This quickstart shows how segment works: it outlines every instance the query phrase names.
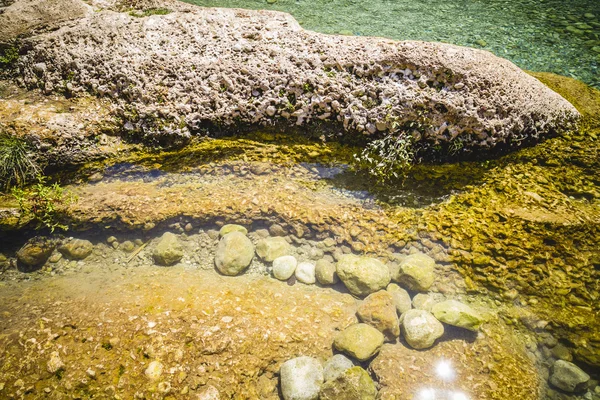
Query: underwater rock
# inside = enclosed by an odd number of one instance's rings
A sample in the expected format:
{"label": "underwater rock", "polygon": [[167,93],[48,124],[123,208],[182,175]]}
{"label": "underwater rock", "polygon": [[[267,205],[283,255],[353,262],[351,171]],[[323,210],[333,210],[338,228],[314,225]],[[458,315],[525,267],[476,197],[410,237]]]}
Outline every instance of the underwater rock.
{"label": "underwater rock", "polygon": [[391,278],[407,289],[415,291],[427,291],[433,283],[435,278],[434,270],[435,264],[435,260],[423,253],[418,253],[410,255],[400,263],[397,275]]}
{"label": "underwater rock", "polygon": [[220,394],[218,390],[218,389],[211,385],[208,385],[199,390],[197,397],[194,399],[199,400],[219,400],[220,398]]}
{"label": "underwater rock", "polygon": [[295,257],[291,256],[283,256],[276,258],[273,262],[273,274],[275,278],[279,280],[286,281],[293,275],[296,269],[297,265],[297,261]]}
{"label": "underwater rock", "polygon": [[69,259],[74,260],[82,260],[88,257],[92,253],[94,245],[90,241],[82,239],[72,239],[67,242],[61,245],[57,250],[64,256]]}
{"label": "underwater rock", "polygon": [[290,254],[290,246],[288,242],[282,237],[271,237],[263,239],[257,242],[256,251],[259,257],[261,257],[264,261],[271,262],[277,258],[286,255]]}
{"label": "underwater rock", "polygon": [[313,284],[316,282],[315,271],[315,264],[311,262],[302,262],[298,264],[295,273],[296,279],[300,282],[307,284]]}
{"label": "underwater rock", "polygon": [[[287,115],[289,123],[299,126],[328,122],[348,132],[370,133],[379,121],[394,120],[394,127],[419,122],[414,132],[424,141],[447,143],[458,136],[464,150],[487,149],[504,144],[517,145],[525,139],[535,139],[570,128],[579,115],[571,104],[510,62],[485,51],[442,43],[411,41],[400,42],[381,38],[327,35],[304,30],[290,15],[278,12],[203,8],[188,4],[164,3],[173,13],[140,18],[107,9],[81,14],[84,18],[64,24],[58,30],[36,33],[24,39],[23,46],[28,49],[18,60],[16,69],[27,86],[44,88],[45,93],[64,90],[64,71],[70,71],[69,93],[96,92],[115,103],[118,113],[142,134],[156,139],[157,135],[186,137],[210,121],[218,121],[220,126],[267,125]],[[14,14],[22,1],[17,1],[0,15],[0,26],[14,25]],[[46,72],[40,73],[34,65],[46,63]],[[79,8],[85,8],[84,3],[72,1]],[[392,124],[380,127],[392,132]],[[37,0],[42,4],[60,0]],[[158,0],[152,7],[161,7]]]}
{"label": "underwater rock", "polygon": [[384,290],[382,290],[368,295],[359,306],[357,310],[357,314],[360,320],[376,328],[383,333],[387,340],[394,341],[400,334],[399,322],[395,305],[391,294]]}
{"label": "underwater rock", "polygon": [[353,295],[363,297],[377,291],[385,288],[390,282],[390,276],[388,268],[378,260],[370,257],[361,257],[351,254],[341,255],[336,266],[336,271],[339,278]]}
{"label": "underwater rock", "polygon": [[54,374],[65,367],[64,363],[61,359],[59,355],[58,351],[53,351],[55,352],[52,352],[49,360],[47,364],[47,370],[52,374]]}
{"label": "underwater rock", "polygon": [[354,363],[350,359],[345,356],[341,354],[336,354],[326,361],[323,368],[324,370],[324,381],[327,382],[335,379],[345,372],[347,370],[354,367]]}
{"label": "underwater rock", "polygon": [[322,386],[319,399],[322,400],[375,400],[377,395],[377,390],[373,381],[367,372],[359,366],[355,366],[346,370],[335,379],[328,381]]}
{"label": "underwater rock", "polygon": [[36,237],[31,239],[23,246],[16,253],[19,264],[19,268],[25,272],[31,271],[45,263],[51,255],[56,246],[53,240],[42,237]]}
{"label": "underwater rock", "polygon": [[225,224],[219,231],[219,236],[222,237],[229,233],[234,232],[240,232],[244,234],[246,236],[248,232],[246,228],[240,225],[234,224]]}
{"label": "underwater rock", "polygon": [[424,310],[420,310],[412,309],[401,315],[402,332],[405,339],[408,344],[415,349],[425,349],[433,346],[434,342],[444,334],[444,326],[430,313]]}
{"label": "underwater rock", "polygon": [[129,253],[130,253],[134,251],[136,246],[132,241],[127,240],[120,244],[118,248],[123,251]]}
{"label": "underwater rock", "polygon": [[238,275],[244,271],[250,264],[254,256],[254,246],[250,240],[242,232],[233,232],[224,236],[218,243],[215,256],[215,263],[216,267],[222,274],[231,276]]}
{"label": "underwater rock", "polygon": [[325,259],[321,259],[316,262],[315,272],[316,278],[319,283],[323,285],[331,285],[335,284],[340,281],[336,272],[336,268],[335,264]]}
{"label": "underwater rock", "polygon": [[164,367],[162,363],[158,361],[154,361],[150,362],[144,373],[149,380],[155,381],[159,379],[162,374]]}
{"label": "underwater rock", "polygon": [[590,379],[590,376],[574,364],[563,360],[559,360],[554,363],[549,381],[553,386],[570,393],[581,392],[585,390]]}
{"label": "underwater rock", "polygon": [[170,232],[165,232],[162,236],[153,253],[154,260],[158,265],[169,266],[175,264],[181,260],[184,254],[182,247],[177,236]]}
{"label": "underwater rock", "polygon": [[412,302],[409,293],[404,289],[395,284],[396,283],[391,283],[387,286],[386,290],[391,294],[394,306],[395,306],[398,314],[401,314],[411,309],[412,307]]}
{"label": "underwater rock", "polygon": [[438,293],[436,297],[433,293],[429,294],[419,293],[413,297],[412,302],[413,308],[418,309],[424,310],[430,312],[435,304],[444,299]]}
{"label": "underwater rock", "polygon": [[450,325],[467,329],[473,331],[478,331],[480,326],[484,322],[484,318],[476,311],[469,306],[456,300],[447,300],[433,305],[431,310],[432,314],[440,321]]}
{"label": "underwater rock", "polygon": [[302,356],[287,361],[283,363],[280,369],[280,379],[282,395],[285,400],[317,400],[319,397],[319,392],[324,380],[323,373],[323,368],[320,362],[312,357]]}
{"label": "underwater rock", "polygon": [[365,323],[358,323],[350,326],[343,330],[335,337],[333,345],[338,350],[360,361],[365,361],[377,354],[384,342],[384,335],[377,329]]}

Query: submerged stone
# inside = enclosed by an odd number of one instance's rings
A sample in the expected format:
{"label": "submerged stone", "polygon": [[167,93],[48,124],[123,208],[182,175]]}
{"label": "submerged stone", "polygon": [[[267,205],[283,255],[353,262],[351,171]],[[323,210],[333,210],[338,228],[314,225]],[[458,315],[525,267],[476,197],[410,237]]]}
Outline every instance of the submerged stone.
{"label": "submerged stone", "polygon": [[164,367],[162,363],[158,361],[152,361],[145,370],[144,373],[149,380],[155,381],[159,379],[163,372]]}
{"label": "submerged stone", "polygon": [[273,262],[273,274],[275,278],[279,280],[286,281],[293,275],[296,269],[297,265],[297,259],[293,256],[282,256],[277,258]]}
{"label": "submerged stone", "polygon": [[281,257],[290,253],[290,246],[288,242],[282,237],[268,237],[270,238],[261,239],[257,244],[256,248],[256,252],[260,258],[261,258],[265,261],[270,262],[274,261],[276,258]]}
{"label": "submerged stone", "polygon": [[587,384],[590,380],[590,376],[574,364],[570,362],[562,360],[558,360],[553,364],[551,375],[549,380],[552,385],[560,389],[570,393],[582,392],[587,388]]}
{"label": "submerged stone", "polygon": [[359,366],[355,366],[346,370],[335,379],[326,382],[322,387],[319,400],[375,400],[377,395],[377,390],[375,384],[367,372]]}
{"label": "submerged stone", "polygon": [[154,250],[153,255],[154,260],[158,265],[167,266],[173,265],[180,261],[184,255],[182,247],[177,236],[170,232],[165,232],[162,236],[158,244]]}
{"label": "submerged stone", "polygon": [[384,335],[377,329],[365,323],[358,323],[348,327],[339,333],[334,340],[334,347],[338,350],[360,361],[365,361],[377,354],[384,342]]}
{"label": "submerged stone", "polygon": [[341,354],[336,354],[326,361],[324,365],[324,378],[325,382],[327,382],[335,379],[345,372],[347,370],[353,367],[354,363],[350,359],[345,356]]}
{"label": "submerged stone", "polygon": [[415,349],[425,349],[433,346],[436,340],[442,336],[444,332],[444,327],[432,314],[424,310],[420,310],[412,309],[403,314],[401,318],[403,336],[408,344]]}
{"label": "submerged stone", "polygon": [[316,282],[315,271],[315,264],[311,262],[302,262],[298,264],[295,273],[296,279],[300,282],[307,284],[313,284]]}
{"label": "submerged stone", "polygon": [[55,243],[50,239],[42,237],[38,237],[31,239],[16,252],[17,258],[20,265],[19,268],[26,272],[30,271],[44,264],[51,255],[55,248]]}
{"label": "submerged stone", "polygon": [[376,259],[368,257],[361,257],[350,254],[341,255],[337,263],[336,270],[338,276],[351,293],[357,296],[363,297],[386,287],[390,281],[389,269],[383,263]]}
{"label": "submerged stone", "polygon": [[88,257],[92,253],[94,245],[90,241],[82,239],[72,239],[67,242],[61,245],[58,249],[66,258],[73,260],[82,260]]}
{"label": "submerged stone", "polygon": [[391,294],[394,306],[395,306],[398,314],[401,314],[411,309],[412,307],[412,301],[408,292],[394,283],[390,283],[387,287],[386,290]]}
{"label": "submerged stone", "polygon": [[332,285],[340,281],[336,272],[336,268],[335,264],[325,259],[321,259],[316,262],[315,273],[316,278],[319,283],[323,285]]}
{"label": "submerged stone", "polygon": [[232,276],[242,273],[250,264],[254,256],[254,246],[250,240],[242,232],[231,232],[223,237],[218,243],[215,256],[215,263],[216,267],[222,274]]}
{"label": "submerged stone", "polygon": [[319,361],[311,357],[303,356],[286,361],[280,368],[280,379],[281,389],[284,400],[317,400],[319,397],[319,393],[324,380],[323,373],[323,367]]}
{"label": "submerged stone", "polygon": [[391,294],[384,290],[382,290],[371,294],[365,298],[358,308],[357,313],[360,320],[376,328],[383,333],[387,340],[394,341],[400,334],[399,322],[395,305]]}
{"label": "submerged stone", "polygon": [[482,323],[484,322],[484,318],[476,311],[466,304],[453,300],[446,300],[432,306],[431,312],[439,321],[458,327],[464,328],[473,331],[477,331]]}
{"label": "submerged stone", "polygon": [[229,233],[234,232],[240,232],[244,234],[246,236],[248,232],[246,228],[240,225],[234,224],[226,224],[219,230],[219,234],[221,238],[222,237]]}
{"label": "submerged stone", "polygon": [[435,260],[423,253],[418,253],[410,255],[400,263],[398,271],[396,276],[392,277],[394,280],[407,289],[415,291],[427,291],[433,283],[435,278],[434,270],[435,264]]}

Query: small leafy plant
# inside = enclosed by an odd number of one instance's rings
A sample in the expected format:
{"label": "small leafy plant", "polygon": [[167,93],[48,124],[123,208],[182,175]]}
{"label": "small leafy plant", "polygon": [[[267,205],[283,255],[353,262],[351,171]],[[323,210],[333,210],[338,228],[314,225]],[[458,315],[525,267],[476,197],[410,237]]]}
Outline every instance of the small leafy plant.
{"label": "small leafy plant", "polygon": [[68,227],[60,222],[61,217],[64,213],[67,206],[75,201],[74,196],[66,191],[58,183],[48,184],[45,177],[38,175],[38,182],[30,188],[25,190],[20,188],[12,188],[12,194],[17,200],[22,213],[27,216],[31,216],[33,220],[37,222],[37,229],[48,228],[52,233],[57,229],[68,230]]}
{"label": "small leafy plant", "polygon": [[28,182],[33,180],[41,173],[41,169],[37,162],[33,159],[29,145],[23,140],[0,133],[0,189],[6,191],[15,186],[21,186]]}
{"label": "small leafy plant", "polygon": [[369,173],[380,181],[383,182],[393,178],[399,178],[411,168],[415,159],[414,141],[411,135],[404,132],[394,132],[386,135],[385,137],[371,141],[363,150],[360,154],[355,154],[354,156],[360,167],[365,168]]}

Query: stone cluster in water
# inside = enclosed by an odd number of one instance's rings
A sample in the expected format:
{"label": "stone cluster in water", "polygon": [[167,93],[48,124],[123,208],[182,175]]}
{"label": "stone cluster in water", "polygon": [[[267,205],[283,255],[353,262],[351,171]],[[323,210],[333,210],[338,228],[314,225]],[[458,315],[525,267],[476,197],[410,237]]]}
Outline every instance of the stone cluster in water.
{"label": "stone cluster in water", "polygon": [[[357,310],[358,323],[349,325],[335,336],[331,347],[338,353],[324,363],[307,355],[291,359],[282,365],[280,372],[281,391],[285,400],[322,399],[376,399],[377,387],[367,370],[369,364],[379,352],[384,343],[402,340],[413,349],[431,349],[444,334],[446,325],[476,332],[489,317],[489,311],[475,309],[464,303],[427,292],[436,279],[436,261],[418,251],[405,257],[400,262],[387,265],[375,258],[341,253],[334,257],[317,253],[300,262],[289,240],[279,225],[256,231],[250,240],[246,227],[228,223],[218,231],[209,230],[208,234],[217,241],[213,265],[222,275],[235,276],[248,271],[256,255],[269,266],[267,270],[274,278],[292,285],[298,282],[305,284],[336,285],[362,300]],[[22,270],[29,271],[39,268],[48,262],[57,263],[62,257],[74,261],[83,260],[93,253],[94,245],[88,240],[71,238],[63,241],[33,238],[17,252],[17,262]],[[559,356],[551,370],[549,381],[552,386],[570,393],[580,393],[586,390],[591,377],[575,365]],[[186,253],[178,235],[166,231],[148,250],[157,266],[170,266],[181,262]],[[148,245],[140,240],[119,242],[115,237],[108,237],[107,244],[131,254],[129,261]],[[158,361],[149,365],[145,373],[149,380],[160,375],[162,366]],[[60,357],[50,358],[48,369],[60,368]],[[192,230],[191,225],[187,226],[183,230]]]}

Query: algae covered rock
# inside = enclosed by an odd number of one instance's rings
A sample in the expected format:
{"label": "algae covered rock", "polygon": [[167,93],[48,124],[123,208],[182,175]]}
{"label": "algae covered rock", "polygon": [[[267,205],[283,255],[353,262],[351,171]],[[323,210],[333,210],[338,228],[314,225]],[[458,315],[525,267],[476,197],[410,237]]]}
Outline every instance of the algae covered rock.
{"label": "algae covered rock", "polygon": [[573,393],[581,392],[585,390],[590,379],[590,376],[574,364],[570,362],[562,360],[557,360],[552,367],[551,375],[549,380],[552,385],[566,392]]}
{"label": "algae covered rock", "polygon": [[444,332],[444,327],[432,314],[424,310],[411,309],[401,316],[402,330],[405,339],[408,344],[415,349],[425,349],[433,346],[436,340],[442,336]]}
{"label": "algae covered rock", "polygon": [[393,341],[399,336],[400,332],[399,322],[395,305],[391,294],[384,290],[382,290],[371,294],[365,298],[358,308],[357,315],[361,321],[374,327],[384,334],[387,340]]}
{"label": "algae covered rock", "polygon": [[342,374],[347,370],[354,367],[354,363],[350,359],[345,356],[341,354],[336,354],[326,361],[324,365],[324,378],[325,382],[327,382],[335,379]]}
{"label": "algae covered rock", "polygon": [[321,387],[320,400],[375,400],[377,395],[377,390],[373,381],[367,372],[359,366],[355,366],[346,370],[335,379],[328,381]]}
{"label": "algae covered rock", "polygon": [[435,260],[425,254],[419,253],[410,255],[400,263],[397,274],[397,275],[391,278],[407,289],[415,291],[427,291],[433,283],[435,278],[434,270],[435,264]]}
{"label": "algae covered rock", "polygon": [[466,304],[453,300],[446,300],[432,306],[431,311],[434,316],[440,321],[454,326],[464,328],[473,331],[477,331],[482,323],[484,322],[484,318],[476,311]]}
{"label": "algae covered rock", "polygon": [[317,400],[319,397],[319,393],[324,380],[323,373],[323,369],[321,363],[317,360],[308,356],[303,356],[289,360],[282,364],[280,371],[280,380],[282,395],[285,400]]}
{"label": "algae covered rock", "polygon": [[275,278],[279,280],[286,281],[293,275],[296,269],[297,265],[297,261],[295,257],[291,256],[283,256],[276,258],[273,262],[273,274]]}
{"label": "algae covered rock", "polygon": [[167,266],[175,264],[181,260],[184,254],[182,247],[177,236],[170,232],[165,232],[162,236],[158,244],[154,250],[153,255],[154,260],[158,265]]}
{"label": "algae covered rock", "polygon": [[357,296],[363,297],[377,291],[385,288],[390,282],[390,278],[389,269],[382,263],[376,259],[368,257],[361,257],[351,254],[347,254],[340,257],[336,266],[336,271],[338,276],[351,293]]}
{"label": "algae covered rock", "polygon": [[391,294],[394,305],[399,315],[411,309],[412,307],[412,301],[408,292],[394,283],[391,283],[387,286],[386,291]]}
{"label": "algae covered rock", "polygon": [[20,269],[27,272],[43,265],[51,255],[55,248],[55,242],[45,237],[36,237],[31,239],[23,246],[16,253]]}
{"label": "algae covered rock", "polygon": [[94,246],[90,241],[82,239],[72,239],[61,245],[58,249],[60,253],[67,258],[73,260],[82,260],[88,257],[92,253]]}
{"label": "algae covered rock", "polygon": [[215,256],[215,264],[218,271],[225,275],[233,276],[242,273],[250,264],[254,256],[254,246],[250,240],[242,232],[233,232],[224,236],[218,243]]}
{"label": "algae covered rock", "polygon": [[358,323],[348,327],[339,333],[334,340],[334,347],[338,350],[360,361],[366,361],[375,355],[380,349],[384,341],[384,336],[379,330],[365,323]]}
{"label": "algae covered rock", "polygon": [[340,281],[336,272],[336,268],[335,264],[325,259],[321,259],[316,262],[315,272],[316,278],[319,283],[323,285],[332,285]]}
{"label": "algae covered rock", "polygon": [[290,246],[288,242],[282,237],[270,237],[261,240],[257,243],[256,252],[260,258],[261,258],[265,261],[270,262],[274,261],[276,258],[284,256],[289,255],[290,251]]}
{"label": "algae covered rock", "polygon": [[234,224],[225,224],[219,231],[219,236],[222,237],[229,233],[234,232],[240,232],[244,234],[246,236],[248,232],[246,228],[240,225]]}
{"label": "algae covered rock", "polygon": [[430,294],[418,293],[413,297],[412,302],[413,308],[423,310],[430,312],[432,311],[433,306],[439,302],[444,300],[444,298],[439,298],[438,294],[428,293]]}

